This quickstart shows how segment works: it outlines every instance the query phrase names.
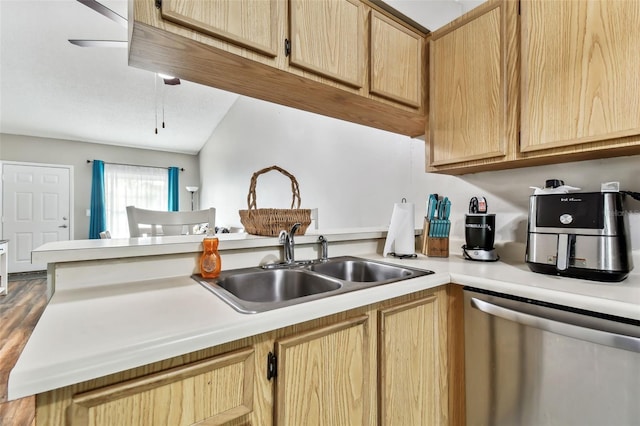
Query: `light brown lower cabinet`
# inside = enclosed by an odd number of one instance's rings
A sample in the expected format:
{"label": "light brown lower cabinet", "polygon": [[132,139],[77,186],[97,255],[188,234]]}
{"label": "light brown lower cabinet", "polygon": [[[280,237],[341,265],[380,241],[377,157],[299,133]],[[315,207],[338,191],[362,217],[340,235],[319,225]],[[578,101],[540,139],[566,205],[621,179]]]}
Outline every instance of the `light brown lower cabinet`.
{"label": "light brown lower cabinet", "polygon": [[441,369],[438,363],[442,344],[441,331],[441,324],[438,307],[439,299],[434,296],[392,306],[379,311],[379,400],[378,405],[380,425],[444,425],[446,418],[440,410],[440,401],[442,397],[441,382],[438,377]]}
{"label": "light brown lower cabinet", "polygon": [[450,385],[452,369],[463,367],[451,361],[460,358],[450,352],[461,350],[451,343],[448,334],[461,332],[452,328],[451,296],[457,294],[442,286],[310,321],[130,370],[37,395],[36,425],[119,425],[257,425],[261,426],[282,425],[439,425],[456,424],[459,416],[452,412],[461,404],[449,404],[450,399],[458,398]]}
{"label": "light brown lower cabinet", "polygon": [[371,395],[374,390],[371,384],[369,338],[369,316],[365,314],[338,323],[293,336],[276,342],[278,373],[276,381],[276,397],[275,424],[280,426],[295,425],[335,425],[366,426],[372,424]]}
{"label": "light brown lower cabinet", "polygon": [[253,406],[254,353],[252,348],[245,349],[177,367],[164,371],[74,395],[72,399],[70,414],[70,423],[74,426],[107,425],[189,425],[196,424],[221,425],[252,412]]}

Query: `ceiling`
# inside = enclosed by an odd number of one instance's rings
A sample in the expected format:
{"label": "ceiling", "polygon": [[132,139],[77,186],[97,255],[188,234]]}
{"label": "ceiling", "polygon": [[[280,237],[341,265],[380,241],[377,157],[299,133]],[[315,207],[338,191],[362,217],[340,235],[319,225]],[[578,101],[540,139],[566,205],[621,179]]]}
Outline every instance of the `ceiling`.
{"label": "ceiling", "polygon": [[[4,133],[135,147],[192,154],[197,154],[239,95],[184,81],[178,86],[164,85],[162,79],[151,72],[127,66],[127,48],[78,47],[69,43],[68,39],[126,40],[128,30],[75,0],[0,0],[0,132]],[[436,29],[483,1],[473,0],[385,0],[389,4],[428,29]],[[127,0],[101,0],[103,4],[122,16],[127,17]]]}

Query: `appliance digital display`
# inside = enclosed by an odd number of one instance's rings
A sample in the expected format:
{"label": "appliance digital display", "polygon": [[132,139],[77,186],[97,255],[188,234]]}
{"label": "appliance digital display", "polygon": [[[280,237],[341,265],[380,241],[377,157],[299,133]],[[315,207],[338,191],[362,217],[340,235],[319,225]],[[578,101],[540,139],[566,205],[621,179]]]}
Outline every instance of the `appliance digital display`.
{"label": "appliance digital display", "polygon": [[602,193],[599,192],[595,193],[585,193],[551,194],[537,197],[536,226],[543,227],[570,228],[604,229],[604,219],[603,210],[604,198]]}

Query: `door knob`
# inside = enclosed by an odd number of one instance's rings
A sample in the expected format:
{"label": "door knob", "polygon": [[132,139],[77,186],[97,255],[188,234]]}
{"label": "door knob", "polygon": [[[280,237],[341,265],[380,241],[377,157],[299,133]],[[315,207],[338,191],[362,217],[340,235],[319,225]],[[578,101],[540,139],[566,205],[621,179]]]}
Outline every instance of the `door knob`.
{"label": "door knob", "polygon": [[58,227],[60,228],[68,228],[68,225],[64,224],[60,226]]}

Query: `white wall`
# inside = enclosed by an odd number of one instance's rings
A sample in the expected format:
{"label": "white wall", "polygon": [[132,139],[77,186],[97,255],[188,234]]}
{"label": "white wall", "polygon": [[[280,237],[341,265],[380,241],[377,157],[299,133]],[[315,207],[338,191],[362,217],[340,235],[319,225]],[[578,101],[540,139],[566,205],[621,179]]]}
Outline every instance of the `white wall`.
{"label": "white wall", "polygon": [[[529,186],[543,187],[546,179],[555,178],[563,180],[565,184],[581,188],[582,191],[599,191],[602,182],[618,181],[622,190],[640,192],[640,156],[632,156],[576,162],[492,172],[487,172],[467,175],[460,177],[464,181],[493,195],[498,203],[501,203],[509,214],[502,217],[502,238],[525,241],[527,220],[528,198],[532,191]],[[625,205],[629,220],[632,245],[635,249],[640,249],[640,202],[627,197]],[[513,238],[508,237],[513,233]]]}
{"label": "white wall", "polygon": [[[467,211],[469,198],[475,195],[487,196],[490,212],[497,213],[497,240],[522,242],[526,241],[527,204],[531,186],[542,186],[547,178],[559,178],[587,190],[598,190],[602,181],[619,180],[624,189],[640,191],[640,180],[637,176],[640,164],[640,156],[473,174],[458,177],[424,172],[424,141],[414,139],[241,96],[215,131],[200,153],[201,187],[201,207],[217,207],[217,225],[240,226],[238,210],[247,208],[247,197],[251,175],[257,170],[276,164],[294,174],[299,182],[303,208],[319,208],[319,227],[326,229],[388,225],[394,203],[404,198],[416,204],[416,227],[421,227],[427,195],[432,192],[449,196],[452,202],[452,237],[464,239],[464,215]],[[291,196],[289,181],[275,171],[258,178],[257,207],[289,208]],[[634,248],[640,248],[640,202],[630,201],[628,207]]]}
{"label": "white wall", "polygon": [[[300,185],[303,208],[319,208],[319,223],[322,228],[360,227],[387,224],[394,204],[404,198],[415,202],[412,183],[415,170],[423,167],[422,141],[261,101],[242,97],[233,106],[200,153],[200,164],[202,184],[201,203],[203,207],[217,207],[217,224],[229,226],[240,226],[238,210],[247,208],[247,197],[252,173],[275,163],[295,175]],[[291,201],[289,180],[275,171],[258,178],[257,195],[257,207],[289,208]]]}
{"label": "white wall", "polygon": [[86,215],[86,211],[90,206],[92,167],[86,160],[98,159],[109,162],[162,167],[174,166],[186,169],[179,176],[181,191],[179,195],[180,201],[180,210],[190,210],[190,194],[183,188],[188,185],[197,185],[199,177],[199,165],[197,156],[193,155],[175,153],[73,141],[6,134],[0,133],[0,160],[51,164],[72,165],[74,169],[74,239],[88,239],[89,227],[89,219]]}

